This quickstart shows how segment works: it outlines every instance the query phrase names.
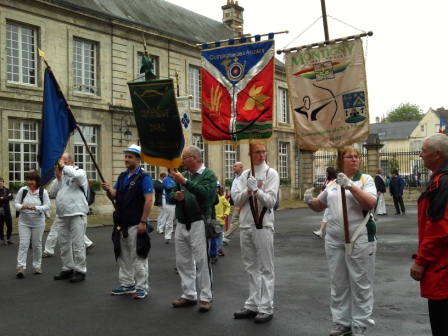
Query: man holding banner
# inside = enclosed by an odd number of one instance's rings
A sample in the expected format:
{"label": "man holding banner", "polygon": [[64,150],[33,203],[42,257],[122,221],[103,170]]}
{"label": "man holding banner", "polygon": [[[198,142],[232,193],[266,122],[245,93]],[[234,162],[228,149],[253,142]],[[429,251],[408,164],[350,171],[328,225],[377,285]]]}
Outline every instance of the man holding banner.
{"label": "man holding banner", "polygon": [[[274,215],[273,208],[276,202],[279,185],[279,177],[277,172],[265,163],[267,153],[265,144],[251,144],[250,148],[252,152],[250,156],[254,165],[254,172],[247,170],[242,173],[235,191],[234,198],[235,206],[241,207],[240,220],[240,239],[242,259],[249,276],[249,296],[244,305],[243,309],[234,313],[234,319],[250,318],[255,317],[255,323],[267,322],[273,318],[273,304],[275,277],[274,270]],[[260,208],[260,213],[254,212]]]}
{"label": "man holding banner", "polygon": [[172,174],[175,185],[169,196],[170,203],[176,204],[175,215],[178,222],[175,232],[176,266],[181,279],[183,293],[180,299],[176,300],[172,303],[175,308],[196,305],[199,295],[199,311],[206,312],[211,309],[212,295],[212,273],[208,259],[208,243],[206,237],[204,220],[210,219],[216,192],[217,179],[213,171],[205,167],[202,162],[201,151],[196,145],[185,146],[181,157],[185,171],[181,173],[176,171]]}

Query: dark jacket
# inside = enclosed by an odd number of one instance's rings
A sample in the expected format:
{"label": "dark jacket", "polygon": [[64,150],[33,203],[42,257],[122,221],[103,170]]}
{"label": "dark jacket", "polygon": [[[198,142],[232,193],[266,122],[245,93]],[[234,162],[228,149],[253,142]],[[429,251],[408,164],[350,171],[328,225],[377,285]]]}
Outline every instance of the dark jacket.
{"label": "dark jacket", "polygon": [[385,183],[383,179],[380,175],[377,174],[375,177],[374,182],[375,180],[375,185],[377,189],[377,191],[381,193],[385,193],[386,191],[386,187]]}
{"label": "dark jacket", "polygon": [[[175,198],[175,193],[181,190],[180,184],[176,184],[169,196],[169,200],[171,204],[176,204],[175,216],[179,222],[184,223],[197,221],[202,219],[201,212],[207,220],[211,218],[212,207],[215,200],[217,182],[217,178],[212,170],[207,168],[200,174],[191,174],[187,172],[182,173],[188,180],[185,187],[184,207],[181,202],[177,202]],[[198,211],[194,200],[192,194],[195,195],[200,207],[200,211]]]}
{"label": "dark jacket", "polygon": [[13,199],[13,196],[9,189],[4,187],[3,189],[0,189],[0,196],[4,197],[2,198],[4,199],[0,199],[0,207],[3,207],[5,214],[11,214],[10,210],[10,206],[9,202]]}
{"label": "dark jacket", "polygon": [[159,180],[157,180],[154,184],[155,198],[154,205],[157,206],[162,206],[163,204],[163,192],[164,188],[163,187],[163,183]]}
{"label": "dark jacket", "polygon": [[390,185],[389,187],[390,193],[393,197],[397,197],[402,196],[404,192],[404,188],[405,184],[403,178],[399,175],[396,176],[391,178]]}

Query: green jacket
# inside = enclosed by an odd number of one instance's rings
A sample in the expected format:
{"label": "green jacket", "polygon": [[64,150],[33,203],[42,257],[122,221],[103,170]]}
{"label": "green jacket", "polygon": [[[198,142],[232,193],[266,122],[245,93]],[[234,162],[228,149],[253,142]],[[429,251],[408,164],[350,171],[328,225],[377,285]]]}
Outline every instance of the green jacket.
{"label": "green jacket", "polygon": [[[202,212],[207,220],[211,218],[212,208],[216,193],[217,179],[213,171],[207,168],[200,174],[192,174],[188,172],[182,172],[183,176],[187,179],[186,185],[182,187],[185,191],[185,199],[184,197],[185,206],[183,207],[181,202],[176,201],[175,197],[175,193],[181,190],[180,184],[176,184],[169,195],[169,200],[171,204],[176,204],[175,215],[177,220],[182,223],[192,222],[202,220],[201,213]],[[199,212],[193,198],[192,193],[196,196],[201,212]]]}

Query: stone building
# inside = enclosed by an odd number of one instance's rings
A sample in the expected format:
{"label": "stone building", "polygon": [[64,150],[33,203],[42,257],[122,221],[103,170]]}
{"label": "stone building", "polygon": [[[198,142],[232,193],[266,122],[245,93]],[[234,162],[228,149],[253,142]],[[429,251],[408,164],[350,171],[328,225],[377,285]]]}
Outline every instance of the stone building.
{"label": "stone building", "polygon": [[[201,54],[197,44],[233,38],[244,32],[244,9],[235,0],[222,0],[223,20],[218,22],[163,0],[124,1],[120,0],[0,0],[0,136],[0,146],[4,149],[0,159],[0,174],[10,186],[22,182],[29,168],[38,167],[37,156],[43,95],[44,58],[39,56],[40,49],[51,68],[74,115],[104,178],[113,182],[124,168],[122,150],[129,145],[139,142],[127,83],[140,76],[139,72],[144,40],[155,67],[156,76],[174,78],[179,74],[178,88],[179,96],[191,96],[190,105],[194,143],[203,149],[205,164],[215,171],[220,182],[233,177],[233,162],[240,161],[249,167],[248,146],[243,145],[236,149],[228,145],[205,144],[201,138],[200,89]],[[268,146],[270,165],[279,171],[282,182],[292,181],[281,188],[284,199],[298,190],[297,153],[289,108],[287,85],[282,62],[276,60],[275,86],[276,94],[274,113],[274,135]],[[76,163],[87,172],[91,180],[100,182],[100,177],[79,135],[76,131],[65,149],[74,154]],[[155,179],[162,168],[146,165],[146,168]],[[96,205],[111,205],[99,191]],[[257,34],[267,32],[249,32]]]}

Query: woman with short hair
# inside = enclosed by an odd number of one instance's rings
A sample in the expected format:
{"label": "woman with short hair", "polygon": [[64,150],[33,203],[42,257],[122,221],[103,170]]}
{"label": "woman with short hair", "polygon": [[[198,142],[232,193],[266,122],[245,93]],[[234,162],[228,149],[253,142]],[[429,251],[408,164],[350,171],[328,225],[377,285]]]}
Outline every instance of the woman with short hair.
{"label": "woman with short hair", "polygon": [[45,227],[45,212],[49,210],[51,205],[48,193],[44,188],[40,189],[40,184],[41,180],[40,175],[36,172],[29,172],[26,177],[26,186],[22,187],[18,192],[14,204],[15,208],[19,211],[18,225],[19,235],[19,244],[17,262],[17,269],[16,278],[23,278],[25,274],[27,258],[27,254],[31,238],[32,245],[34,274],[42,274],[41,264],[42,260],[42,238]]}

